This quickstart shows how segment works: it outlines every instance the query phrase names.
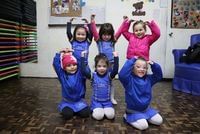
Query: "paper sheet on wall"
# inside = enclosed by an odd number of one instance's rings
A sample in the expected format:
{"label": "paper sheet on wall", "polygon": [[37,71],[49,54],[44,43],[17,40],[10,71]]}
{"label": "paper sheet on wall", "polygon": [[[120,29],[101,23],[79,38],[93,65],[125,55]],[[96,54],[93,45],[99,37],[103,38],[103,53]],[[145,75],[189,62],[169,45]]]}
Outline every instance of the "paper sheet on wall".
{"label": "paper sheet on wall", "polygon": [[[82,6],[82,16],[80,17],[74,17],[75,19],[73,22],[73,24],[84,24],[84,22],[80,19],[86,18],[90,23],[90,18],[91,14],[95,14],[96,15],[95,18],[97,24],[101,24],[105,22],[105,8],[103,7],[84,6],[83,8]],[[70,17],[63,17],[51,16],[50,13],[50,8],[49,10],[49,26],[58,25],[66,25],[66,22],[70,20],[72,18]]]}

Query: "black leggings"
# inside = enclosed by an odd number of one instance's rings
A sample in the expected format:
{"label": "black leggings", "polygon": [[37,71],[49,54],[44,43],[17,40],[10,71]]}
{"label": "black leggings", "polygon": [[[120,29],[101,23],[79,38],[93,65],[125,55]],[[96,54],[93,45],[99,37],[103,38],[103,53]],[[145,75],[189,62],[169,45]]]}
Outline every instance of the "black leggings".
{"label": "black leggings", "polygon": [[84,118],[89,117],[90,111],[89,107],[87,107],[78,112],[74,112],[71,108],[67,107],[63,108],[61,115],[62,114],[64,118],[64,119],[69,120],[70,119],[75,115],[80,116],[78,117]]}

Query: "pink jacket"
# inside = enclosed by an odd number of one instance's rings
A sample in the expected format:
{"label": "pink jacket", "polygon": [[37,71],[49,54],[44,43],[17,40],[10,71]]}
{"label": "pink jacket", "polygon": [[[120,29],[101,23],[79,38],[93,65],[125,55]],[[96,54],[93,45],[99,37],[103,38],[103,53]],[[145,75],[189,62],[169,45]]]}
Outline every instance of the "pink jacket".
{"label": "pink jacket", "polygon": [[137,38],[135,34],[133,33],[128,32],[131,22],[127,20],[126,19],[123,23],[123,34],[124,36],[129,42],[127,50],[127,59],[130,59],[136,56],[140,56],[146,59],[147,60],[149,60],[149,55],[150,47],[160,36],[160,30],[158,26],[156,25],[154,21],[151,21],[148,26],[149,26],[150,29],[152,34],[147,34],[142,38]]}

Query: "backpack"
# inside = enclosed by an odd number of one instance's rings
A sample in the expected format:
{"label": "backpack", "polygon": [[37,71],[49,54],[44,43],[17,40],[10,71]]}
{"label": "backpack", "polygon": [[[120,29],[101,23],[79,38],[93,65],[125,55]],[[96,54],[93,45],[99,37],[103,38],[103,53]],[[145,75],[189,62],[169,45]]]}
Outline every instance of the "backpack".
{"label": "backpack", "polygon": [[188,48],[182,57],[180,58],[180,62],[193,63],[200,63],[200,42],[199,42],[195,44],[191,47],[192,46],[188,47]]}

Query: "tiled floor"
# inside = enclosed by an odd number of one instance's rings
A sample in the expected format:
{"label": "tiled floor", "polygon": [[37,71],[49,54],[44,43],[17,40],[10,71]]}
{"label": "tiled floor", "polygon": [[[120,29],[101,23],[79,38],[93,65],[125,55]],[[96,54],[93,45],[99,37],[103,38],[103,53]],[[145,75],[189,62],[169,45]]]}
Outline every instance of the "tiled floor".
{"label": "tiled floor", "polygon": [[[171,81],[164,81],[159,83],[154,86],[154,90],[152,104],[155,108],[160,110],[160,114],[164,117],[164,123],[160,126],[150,125],[148,129],[144,131],[139,131],[128,125],[124,123],[122,117],[124,113],[125,108],[124,97],[124,91],[119,81],[114,79],[114,83],[116,90],[116,98],[119,104],[115,106],[116,111],[116,115],[115,120],[109,121],[111,120],[96,121],[91,118],[84,119],[76,118],[67,121],[63,120],[61,116],[58,112],[56,108],[58,103],[60,99],[60,85],[57,79],[29,78],[21,78],[19,79],[12,79],[0,82],[0,134],[11,134],[24,133],[22,134],[31,133],[36,134],[41,133],[45,133],[49,134],[54,133],[62,133],[66,134],[70,133],[77,134],[123,134],[134,133],[139,134],[143,133],[154,134],[192,134],[200,134],[200,96],[194,96],[172,90],[171,85]],[[89,102],[91,91],[88,81],[88,88],[86,98]]]}

